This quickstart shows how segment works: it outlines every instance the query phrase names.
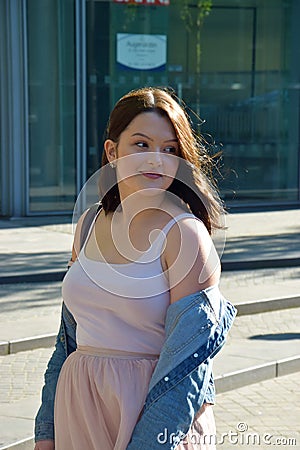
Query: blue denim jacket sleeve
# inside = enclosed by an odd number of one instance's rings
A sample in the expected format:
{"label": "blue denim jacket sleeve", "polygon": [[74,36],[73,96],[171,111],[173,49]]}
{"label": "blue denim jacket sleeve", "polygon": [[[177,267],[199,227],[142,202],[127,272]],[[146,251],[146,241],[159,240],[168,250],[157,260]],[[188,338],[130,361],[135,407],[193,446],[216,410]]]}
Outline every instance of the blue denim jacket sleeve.
{"label": "blue denim jacket sleeve", "polygon": [[201,407],[204,402],[212,370],[212,360],[208,359],[195,369],[187,376],[182,380],[176,384],[168,394],[162,395],[150,406],[145,408],[144,412],[140,420],[136,426],[131,441],[127,447],[127,450],[174,450],[187,433],[194,419],[196,413]]}
{"label": "blue denim jacket sleeve", "polygon": [[71,313],[63,302],[62,307],[60,328],[56,340],[55,349],[49,361],[44,377],[44,385],[42,391],[42,402],[35,419],[35,441],[44,440],[54,440],[54,404],[56,387],[60,371],[63,364],[69,354],[76,350],[76,323]]}
{"label": "blue denim jacket sleeve", "polygon": [[214,402],[214,386],[212,372],[212,362],[215,355],[225,343],[226,336],[233,322],[236,312],[234,306],[222,297],[217,287],[185,297],[169,307],[166,319],[166,338],[156,368],[150,381],[148,393],[141,417],[135,428],[127,450],[159,450],[163,449],[174,450],[187,433],[197,413],[204,402]]}

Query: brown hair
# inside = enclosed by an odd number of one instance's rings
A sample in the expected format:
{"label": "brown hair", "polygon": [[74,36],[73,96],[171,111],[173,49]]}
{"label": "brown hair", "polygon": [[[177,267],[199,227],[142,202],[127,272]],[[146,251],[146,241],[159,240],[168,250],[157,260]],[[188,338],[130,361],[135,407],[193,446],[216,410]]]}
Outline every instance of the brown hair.
{"label": "brown hair", "polygon": [[[182,164],[179,165],[177,175],[168,189],[187,205],[193,214],[201,219],[210,233],[215,228],[221,228],[220,217],[224,210],[212,176],[212,172],[214,164],[203,143],[203,139],[195,134],[190,123],[189,117],[183,108],[167,90],[151,87],[146,87],[129,92],[118,101],[111,113],[106,132],[106,138],[118,143],[121,134],[138,114],[145,112],[156,112],[168,118],[173,125],[179,144],[179,155],[182,159]],[[106,170],[102,171],[99,180],[99,189],[103,207],[106,213],[110,211],[115,211],[120,203],[120,199],[115,170],[110,168],[106,154],[103,151],[102,162],[102,167],[107,166]]]}

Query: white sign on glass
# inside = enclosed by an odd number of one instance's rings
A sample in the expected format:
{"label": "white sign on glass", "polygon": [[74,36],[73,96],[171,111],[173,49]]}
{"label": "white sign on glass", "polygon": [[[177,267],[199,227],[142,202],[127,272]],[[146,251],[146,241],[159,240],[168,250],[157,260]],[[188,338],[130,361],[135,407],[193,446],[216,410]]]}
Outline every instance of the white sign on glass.
{"label": "white sign on glass", "polygon": [[117,62],[123,69],[148,70],[163,70],[166,63],[167,55],[167,37],[164,35],[137,34],[117,33]]}

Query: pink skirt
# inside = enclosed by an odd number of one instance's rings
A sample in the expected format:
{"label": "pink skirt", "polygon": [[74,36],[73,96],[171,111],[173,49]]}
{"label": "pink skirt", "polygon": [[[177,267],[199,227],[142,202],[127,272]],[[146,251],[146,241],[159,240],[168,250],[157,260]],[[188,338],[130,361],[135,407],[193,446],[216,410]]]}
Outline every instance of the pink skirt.
{"label": "pink skirt", "polygon": [[[57,386],[55,404],[55,450],[125,450],[130,440],[134,428],[140,416],[147,394],[150,380],[158,359],[155,355],[147,355],[111,350],[103,350],[90,347],[80,347],[69,356],[62,367]],[[213,450],[215,446],[200,443],[200,434],[205,435],[215,433],[215,424],[211,405],[204,405],[186,438],[177,448],[181,450]]]}

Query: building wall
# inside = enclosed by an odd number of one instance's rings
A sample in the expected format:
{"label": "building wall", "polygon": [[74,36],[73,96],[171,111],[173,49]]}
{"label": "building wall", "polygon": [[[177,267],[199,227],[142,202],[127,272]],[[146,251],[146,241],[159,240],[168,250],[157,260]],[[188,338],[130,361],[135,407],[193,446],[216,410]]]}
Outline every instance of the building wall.
{"label": "building wall", "polygon": [[85,181],[99,168],[107,119],[113,105],[126,91],[145,85],[169,86],[186,103],[196,129],[205,136],[212,152],[223,151],[219,169],[216,174],[224,201],[230,206],[294,205],[299,203],[299,112],[300,64],[299,35],[300,3],[296,0],[213,0],[205,15],[194,0],[111,0],[0,0],[0,59],[2,76],[0,80],[1,184],[0,214],[11,216],[51,213],[64,213],[72,210],[76,197]]}

